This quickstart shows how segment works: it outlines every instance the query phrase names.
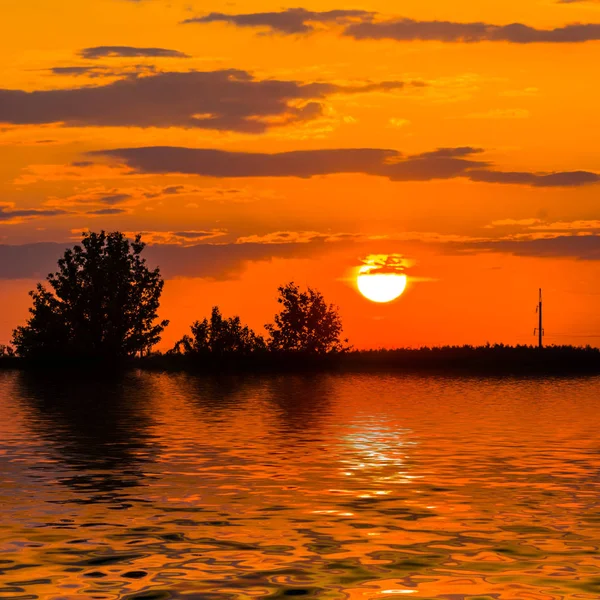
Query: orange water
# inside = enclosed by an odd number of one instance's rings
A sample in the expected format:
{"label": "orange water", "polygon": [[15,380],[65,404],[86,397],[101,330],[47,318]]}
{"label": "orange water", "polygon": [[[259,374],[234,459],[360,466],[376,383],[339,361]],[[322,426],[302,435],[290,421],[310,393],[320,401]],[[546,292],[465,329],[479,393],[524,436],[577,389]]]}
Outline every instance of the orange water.
{"label": "orange water", "polygon": [[206,379],[185,375],[133,374],[120,378],[68,378],[0,372],[0,599],[231,599],[302,597],[366,599],[400,598],[506,600],[599,599],[600,589],[600,379],[507,380],[430,378],[372,375]]}

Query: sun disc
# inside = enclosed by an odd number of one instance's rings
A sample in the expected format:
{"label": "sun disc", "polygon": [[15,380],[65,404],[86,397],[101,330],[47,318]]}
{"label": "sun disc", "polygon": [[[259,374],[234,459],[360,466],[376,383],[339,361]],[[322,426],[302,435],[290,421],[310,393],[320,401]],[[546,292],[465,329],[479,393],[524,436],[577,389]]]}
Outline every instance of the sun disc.
{"label": "sun disc", "polygon": [[357,278],[357,285],[359,290],[362,295],[373,302],[382,303],[390,302],[398,298],[405,291],[407,284],[407,276],[403,274],[391,273],[360,273]]}

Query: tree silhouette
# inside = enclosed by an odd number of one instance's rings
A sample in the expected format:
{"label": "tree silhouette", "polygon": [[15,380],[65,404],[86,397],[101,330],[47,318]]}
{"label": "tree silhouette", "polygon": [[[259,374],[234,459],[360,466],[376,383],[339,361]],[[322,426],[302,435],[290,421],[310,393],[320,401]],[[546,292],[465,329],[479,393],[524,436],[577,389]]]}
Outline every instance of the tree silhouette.
{"label": "tree silhouette", "polygon": [[315,354],[322,354],[347,350],[345,344],[348,340],[341,340],[342,325],[338,310],[334,305],[326,303],[321,293],[309,287],[304,292],[292,282],[285,285],[278,288],[279,294],[278,303],[283,305],[282,311],[275,316],[274,323],[265,325],[266,330],[270,333],[269,348],[275,351],[297,351]]}
{"label": "tree silhouette", "polygon": [[215,306],[212,310],[210,320],[196,321],[191,327],[192,336],[186,335],[176,343],[172,353],[188,355],[201,355],[219,357],[230,355],[245,356],[267,348],[263,338],[252,331],[249,327],[242,324],[239,316],[224,318],[221,314],[219,308]]}
{"label": "tree silhouette", "polygon": [[40,283],[30,294],[33,299],[32,316],[25,326],[17,328],[13,333],[13,343],[19,355],[28,358],[89,357],[116,359],[146,352],[160,340],[160,335],[168,321],[155,324],[160,297],[164,284],[158,268],[151,270],[146,266],[146,261],[140,256],[145,246],[139,234],[132,243],[120,232],[104,233],[85,232],[81,244],[67,250],[58,262],[58,271],[47,276],[50,290]]}

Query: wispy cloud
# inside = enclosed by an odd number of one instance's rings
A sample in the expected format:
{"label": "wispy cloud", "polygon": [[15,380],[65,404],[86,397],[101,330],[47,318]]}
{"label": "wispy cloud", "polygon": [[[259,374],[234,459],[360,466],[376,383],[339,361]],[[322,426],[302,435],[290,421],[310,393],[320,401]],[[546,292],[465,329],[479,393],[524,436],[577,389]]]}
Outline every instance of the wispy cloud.
{"label": "wispy cloud", "polygon": [[94,60],[102,58],[134,58],[143,57],[166,58],[190,58],[190,56],[182,52],[175,50],[162,48],[150,47],[116,46],[97,46],[85,48],[79,51],[79,56],[86,59],[90,59]]}
{"label": "wispy cloud", "polygon": [[53,67],[49,70],[53,75],[67,77],[109,78],[123,78],[126,76],[133,76],[143,74],[156,73],[156,66],[149,64],[121,65],[116,67],[98,64],[92,65],[78,65]]}
{"label": "wispy cloud", "polygon": [[227,231],[222,229],[212,229],[208,230],[167,231],[158,230],[137,232],[124,232],[128,237],[133,238],[140,232],[145,242],[155,245],[179,245],[184,247],[196,245],[200,243],[227,235]]}
{"label": "wispy cloud", "polygon": [[92,217],[103,216],[112,216],[126,213],[128,210],[121,208],[109,208],[77,210],[70,210],[45,205],[41,207],[31,208],[19,208],[13,203],[0,203],[0,225],[12,225],[19,224],[30,221],[55,217],[74,216],[88,216]]}
{"label": "wispy cloud", "polygon": [[579,43],[600,40],[600,24],[594,23],[568,25],[551,29],[539,29],[520,23],[514,23],[506,25],[498,25],[482,22],[423,21],[401,18],[381,21],[366,21],[350,25],[344,30],[344,34],[358,40],[380,40],[384,39],[402,42],[413,41],[437,41],[451,43],[502,42],[518,44],[545,43]]}
{"label": "wispy cloud", "polygon": [[16,208],[14,203],[0,203],[0,224],[18,224],[27,221],[47,217],[63,216],[70,213],[68,211],[61,209],[32,208],[22,209]]}

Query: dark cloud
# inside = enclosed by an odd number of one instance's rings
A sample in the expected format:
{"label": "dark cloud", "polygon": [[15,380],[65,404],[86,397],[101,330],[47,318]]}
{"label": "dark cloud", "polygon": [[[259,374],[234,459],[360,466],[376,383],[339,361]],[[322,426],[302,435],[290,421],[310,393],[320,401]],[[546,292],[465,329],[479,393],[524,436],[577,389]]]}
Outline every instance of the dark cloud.
{"label": "dark cloud", "polygon": [[113,194],[96,198],[95,197],[95,201],[103,204],[112,205],[119,204],[127,201],[133,198],[131,194],[120,193],[122,194]]}
{"label": "dark cloud", "polygon": [[140,173],[179,173],[221,178],[252,177],[294,177],[309,178],[314,176],[344,173],[358,173],[386,177],[393,181],[423,181],[464,177],[477,182],[530,185],[536,187],[563,187],[593,184],[600,181],[599,174],[583,171],[547,173],[513,173],[490,170],[490,163],[475,157],[483,150],[471,147],[443,148],[415,155],[403,155],[395,150],[375,149],[339,149],[296,151],[273,154],[219,151],[221,150],[155,146],[150,147],[113,149],[90,153],[111,157]]}
{"label": "dark cloud", "polygon": [[501,26],[481,22],[465,23],[446,21],[420,21],[409,19],[396,19],[385,21],[365,21],[352,24],[345,28],[344,34],[358,40],[373,39],[388,39],[398,41],[432,41],[473,43],[478,42],[505,42],[521,44],[534,43],[573,43],[600,40],[600,24],[573,24],[548,30],[538,29],[519,23],[515,23]]}
{"label": "dark cloud", "polygon": [[235,25],[239,27],[265,27],[272,31],[287,34],[295,34],[313,32],[316,24],[346,24],[357,19],[371,19],[375,13],[362,10],[336,10],[321,12],[309,11],[302,8],[294,8],[279,12],[270,12],[243,14],[235,14],[211,13],[201,17],[191,18],[182,22],[185,24],[223,22]]}
{"label": "dark cloud", "polygon": [[[177,244],[157,244],[148,246],[143,253],[151,267],[159,266],[163,275],[168,279],[179,277],[198,277],[222,280],[235,278],[242,272],[248,262],[267,261],[278,258],[314,257],[329,251],[332,245],[319,239],[307,243],[274,243],[214,244],[207,243],[188,246]],[[600,260],[600,235],[580,236],[572,235],[539,240],[509,241],[503,240],[493,241],[437,244],[446,251],[461,253],[498,252],[524,256],[548,258],[570,258],[584,260]],[[47,273],[56,271],[56,263],[66,248],[74,245],[67,243],[36,243],[20,245],[0,245],[0,279],[44,278]],[[190,233],[201,235],[210,232],[179,232],[179,236],[191,238]],[[393,267],[397,270],[403,263],[380,265],[387,269]]]}
{"label": "dark cloud", "polygon": [[185,186],[183,185],[176,185],[172,186],[168,186],[162,189],[162,194],[169,195],[173,195],[178,194],[185,190]]}
{"label": "dark cloud", "polygon": [[86,59],[94,59],[120,57],[130,58],[147,57],[155,57],[160,58],[164,57],[173,58],[190,58],[190,56],[179,51],[169,49],[149,47],[113,46],[99,46],[82,49],[78,55]]}
{"label": "dark cloud", "polygon": [[466,147],[444,148],[439,148],[435,150],[416,155],[417,158],[459,158],[484,152],[484,149],[465,146]]}
{"label": "dark cloud", "polygon": [[102,216],[108,216],[122,214],[128,211],[124,209],[114,208],[105,208],[103,209],[99,209],[85,212],[85,214],[89,215]]}
{"label": "dark cloud", "polygon": [[600,260],[600,235],[567,235],[544,239],[527,240],[521,241],[503,240],[480,242],[474,242],[452,245],[456,248],[470,252],[479,252],[484,251],[506,253],[521,256],[548,258],[573,258],[583,260]]}
{"label": "dark cloud", "polygon": [[326,83],[303,83],[296,81],[258,80],[247,72],[238,70],[220,70],[209,72],[169,72],[140,77],[132,75],[104,85],[28,92],[20,90],[0,89],[0,122],[15,124],[63,123],[68,126],[97,126],[178,127],[259,133],[276,124],[283,125],[310,120],[322,115],[321,101],[333,94],[399,90],[406,84],[392,81],[351,86]]}
{"label": "dark cloud", "polygon": [[[147,246],[143,254],[151,267],[159,266],[163,275],[167,278],[184,277],[199,277],[223,280],[234,278],[241,272],[248,261],[267,261],[277,257],[281,258],[311,255],[327,249],[325,243],[309,244],[205,244],[187,246],[176,244],[157,244]],[[20,245],[0,245],[0,279],[43,278],[48,273],[56,270],[57,261],[67,248],[74,245],[67,243],[36,243]]]}
{"label": "dark cloud", "polygon": [[69,211],[61,209],[15,209],[10,206],[6,206],[0,205],[0,223],[20,222],[21,221],[45,217],[49,217],[60,216],[70,214]]}
{"label": "dark cloud", "polygon": [[213,236],[215,232],[209,231],[180,231],[178,232],[173,232],[173,235],[179,237],[193,239],[201,239]]}
{"label": "dark cloud", "polygon": [[537,187],[574,187],[592,184],[600,182],[600,175],[596,173],[583,171],[559,172],[555,173],[543,174],[523,172],[501,172],[484,169],[470,173],[470,179],[477,182],[527,185]]}
{"label": "dark cloud", "polygon": [[48,243],[38,243],[19,245],[0,245],[0,279],[19,279],[44,277],[47,273],[56,270],[57,261],[68,245],[50,242]]}
{"label": "dark cloud", "polygon": [[69,66],[65,67],[53,67],[51,70],[52,73],[58,75],[81,76],[85,75],[98,76],[98,68],[94,66]]}
{"label": "dark cloud", "polygon": [[[314,12],[299,8],[276,12],[237,14],[212,13],[204,16],[186,20],[184,23],[201,23],[224,22],[241,27],[262,27],[276,33],[289,34],[310,33],[315,31],[318,25],[340,25],[344,26],[343,35],[359,40],[370,39],[389,39],[399,41],[432,41],[473,43],[478,42],[505,42],[521,44],[534,43],[575,43],[600,40],[600,24],[592,23],[577,23],[551,29],[539,29],[520,23],[498,25],[482,22],[424,21],[402,18],[387,20],[376,20],[377,13],[358,10],[343,10],[324,12]],[[581,0],[562,0],[563,3],[572,3]]]}

